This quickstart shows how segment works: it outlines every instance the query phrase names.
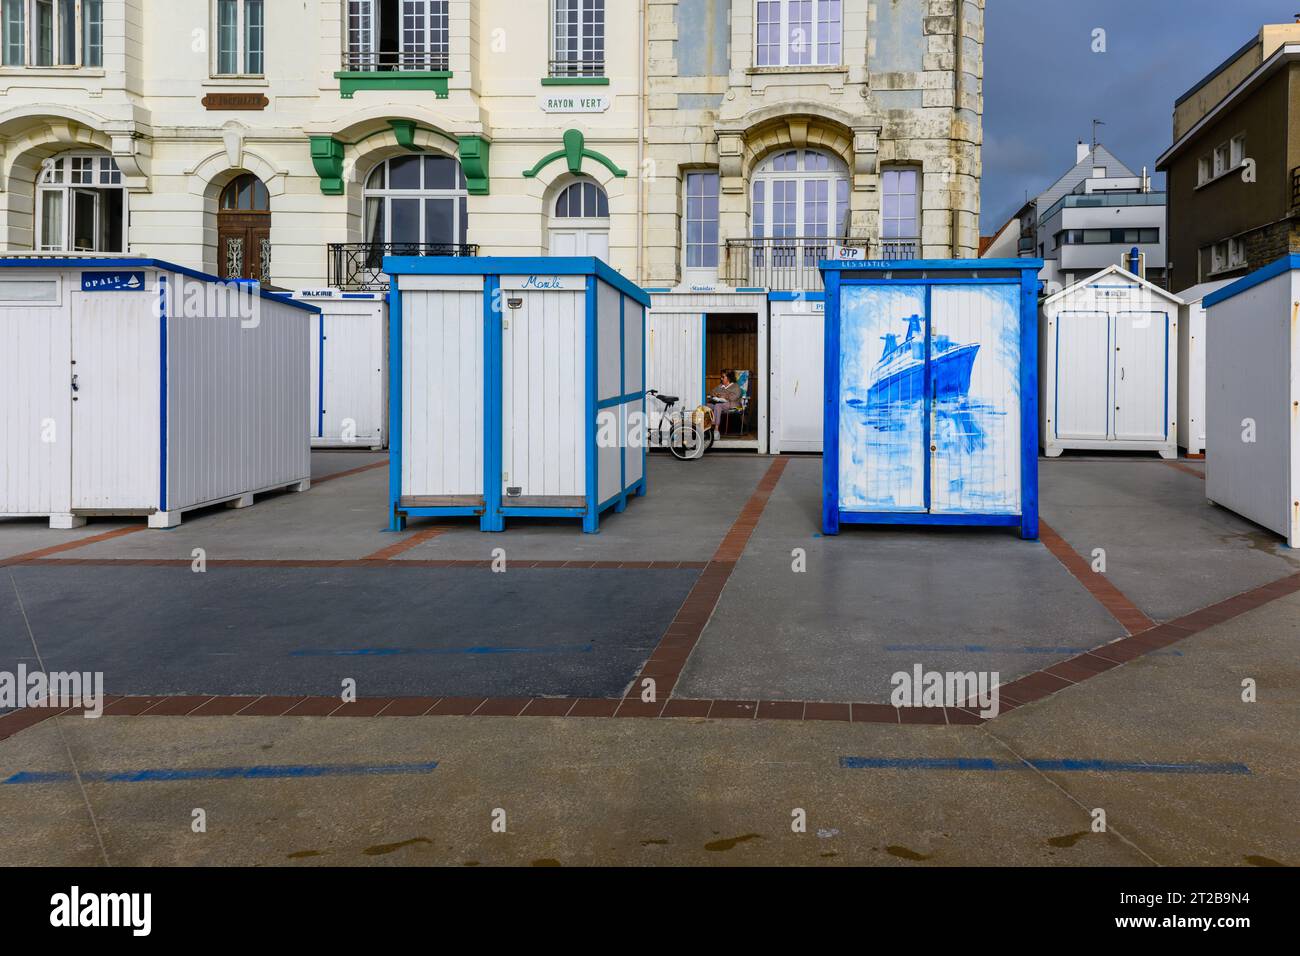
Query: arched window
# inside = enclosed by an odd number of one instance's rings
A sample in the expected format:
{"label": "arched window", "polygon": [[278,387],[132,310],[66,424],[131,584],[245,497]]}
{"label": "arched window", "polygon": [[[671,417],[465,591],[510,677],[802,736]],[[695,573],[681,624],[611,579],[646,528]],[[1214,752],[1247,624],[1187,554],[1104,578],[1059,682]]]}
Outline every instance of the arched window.
{"label": "arched window", "polygon": [[108,153],[78,152],[65,154],[45,161],[37,182],[37,233],[36,248],[41,251],[108,252],[120,253],[126,250],[127,202],[121,171]]}
{"label": "arched window", "polygon": [[271,225],[270,198],[267,188],[254,174],[241,174],[230,182],[220,194],[218,221],[219,274],[223,278],[255,279],[265,284],[271,283]]}
{"label": "arched window", "polygon": [[367,242],[373,246],[398,245],[406,247],[406,254],[456,254],[458,247],[466,244],[468,194],[466,180],[459,162],[453,158],[440,155],[412,155],[397,157],[380,163],[369,176],[364,192]]}
{"label": "arched window", "polygon": [[848,236],[849,216],[849,182],[847,166],[838,158],[816,150],[796,149],[775,154],[762,163],[754,173],[752,185],[751,219],[754,238],[842,238]]}
{"label": "arched window", "polygon": [[599,186],[593,183],[574,183],[563,190],[555,202],[555,218],[596,219],[607,219],[609,215],[607,195]]}
{"label": "arched window", "polygon": [[597,184],[589,181],[577,181],[563,188],[558,195],[553,206],[549,234],[550,254],[560,256],[593,256],[607,260],[609,252],[609,209],[607,193]]}

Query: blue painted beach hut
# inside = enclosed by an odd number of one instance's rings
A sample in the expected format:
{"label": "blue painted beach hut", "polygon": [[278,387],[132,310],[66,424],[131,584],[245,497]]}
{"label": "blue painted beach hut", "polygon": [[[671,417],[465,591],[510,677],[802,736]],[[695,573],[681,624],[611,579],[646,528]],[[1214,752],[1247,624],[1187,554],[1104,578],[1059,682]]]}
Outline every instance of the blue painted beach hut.
{"label": "blue painted beach hut", "polygon": [[602,512],[626,509],[629,498],[646,494],[645,389],[644,346],[648,295],[601,260],[588,257],[387,257],[383,269],[390,277],[390,526],[397,531],[409,517],[475,516],[484,532],[500,532],[515,518],[562,517],[581,519],[584,532],[597,533]]}
{"label": "blue painted beach hut", "polygon": [[826,289],[826,313],[823,523],[826,534],[838,534],[842,523],[1013,526],[1027,539],[1037,538],[1038,369],[1037,306],[1039,259],[986,260],[835,261],[821,263]]}

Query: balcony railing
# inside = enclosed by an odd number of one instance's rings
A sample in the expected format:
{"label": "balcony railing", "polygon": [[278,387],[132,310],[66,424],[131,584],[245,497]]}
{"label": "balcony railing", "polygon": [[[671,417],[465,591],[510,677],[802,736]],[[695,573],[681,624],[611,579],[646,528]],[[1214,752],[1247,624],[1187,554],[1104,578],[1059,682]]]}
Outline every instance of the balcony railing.
{"label": "balcony railing", "polygon": [[597,78],[605,76],[605,61],[601,60],[578,58],[577,57],[549,61],[549,75],[553,78]]}
{"label": "balcony railing", "polygon": [[1293,207],[1300,207],[1300,165],[1292,170],[1291,175],[1291,184],[1292,192],[1291,203]]}
{"label": "balcony railing", "polygon": [[[841,257],[840,249],[859,250],[853,258],[871,259],[872,241],[866,238],[785,237],[780,238],[730,239],[725,244],[718,278],[736,287],[760,287],[778,291],[819,291],[823,287],[819,267],[819,261]],[[881,251],[880,258],[913,258],[919,240],[907,240],[914,252],[910,255],[901,255],[902,249],[895,245]],[[886,240],[898,244],[901,240]]]}
{"label": "balcony railing", "polygon": [[387,291],[390,279],[382,270],[384,256],[474,257],[478,255],[478,246],[473,244],[427,243],[364,243],[332,244],[328,245],[328,282],[331,287],[349,291]]}
{"label": "balcony railing", "polygon": [[350,72],[444,72],[450,70],[448,51],[346,51],[343,56],[342,70]]}

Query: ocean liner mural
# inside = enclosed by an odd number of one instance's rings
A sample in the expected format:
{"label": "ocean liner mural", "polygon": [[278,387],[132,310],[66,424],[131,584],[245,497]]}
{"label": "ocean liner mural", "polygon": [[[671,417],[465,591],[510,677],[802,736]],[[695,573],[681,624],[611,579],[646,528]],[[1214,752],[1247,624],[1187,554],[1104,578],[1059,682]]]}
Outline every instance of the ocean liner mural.
{"label": "ocean liner mural", "polygon": [[1013,511],[1019,502],[1019,289],[1012,286],[934,286],[928,294],[924,287],[903,285],[846,287],[842,304],[840,506],[847,510],[971,514]]}

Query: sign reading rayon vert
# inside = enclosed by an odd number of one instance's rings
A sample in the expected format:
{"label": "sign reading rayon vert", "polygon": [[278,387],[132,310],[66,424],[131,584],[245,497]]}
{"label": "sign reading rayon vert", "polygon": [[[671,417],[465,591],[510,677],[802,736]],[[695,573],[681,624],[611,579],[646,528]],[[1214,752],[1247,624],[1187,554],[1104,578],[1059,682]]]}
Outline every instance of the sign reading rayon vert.
{"label": "sign reading rayon vert", "polygon": [[136,292],[145,290],[145,273],[141,271],[96,271],[81,273],[82,292]]}
{"label": "sign reading rayon vert", "polygon": [[603,94],[544,94],[539,95],[538,102],[542,110],[547,113],[603,113],[610,109],[610,96]]}

